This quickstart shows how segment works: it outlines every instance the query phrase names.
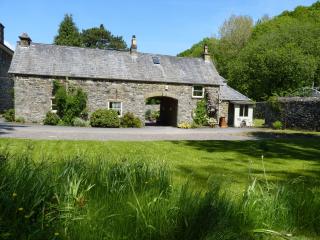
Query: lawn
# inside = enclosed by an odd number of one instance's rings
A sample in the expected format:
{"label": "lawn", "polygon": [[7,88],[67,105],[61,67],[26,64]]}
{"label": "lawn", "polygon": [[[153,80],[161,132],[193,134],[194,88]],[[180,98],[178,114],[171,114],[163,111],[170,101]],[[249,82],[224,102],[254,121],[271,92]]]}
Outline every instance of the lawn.
{"label": "lawn", "polygon": [[320,147],[320,139],[317,135],[297,138],[294,137],[253,141],[180,141],[132,142],[59,141],[41,141],[9,139],[0,139],[1,161],[5,164],[0,164],[0,238],[8,239],[192,239],[317,239],[320,235]]}
{"label": "lawn", "polygon": [[103,157],[105,161],[119,162],[124,160],[135,161],[144,161],[154,164],[163,163],[173,171],[174,181],[183,182],[188,180],[200,187],[206,187],[207,180],[211,176],[229,184],[232,188],[236,188],[234,192],[241,192],[250,182],[252,177],[256,177],[259,179],[265,179],[264,171],[265,169],[267,179],[273,181],[285,181],[299,176],[303,176],[308,179],[319,178],[320,168],[320,138],[315,137],[311,138],[272,139],[257,141],[167,141],[145,142],[109,142],[87,141],[43,141],[0,139],[0,146],[5,147],[13,153],[20,151],[31,151],[34,159],[39,160],[47,155],[52,155],[56,160],[65,156],[84,155],[91,157]]}

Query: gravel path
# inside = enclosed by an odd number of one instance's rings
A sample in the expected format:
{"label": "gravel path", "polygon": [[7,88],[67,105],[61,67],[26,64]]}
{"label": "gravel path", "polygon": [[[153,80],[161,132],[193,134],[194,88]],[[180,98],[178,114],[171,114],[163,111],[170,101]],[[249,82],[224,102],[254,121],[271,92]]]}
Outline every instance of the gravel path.
{"label": "gravel path", "polygon": [[218,128],[182,129],[171,127],[148,127],[137,129],[129,129],[119,128],[115,129],[93,128],[68,127],[60,126],[51,126],[33,125],[6,123],[0,123],[0,137],[5,138],[41,139],[58,140],[112,140],[135,141],[166,140],[253,140],[257,138],[247,135],[248,132],[257,131],[253,128],[232,128],[222,129]]}

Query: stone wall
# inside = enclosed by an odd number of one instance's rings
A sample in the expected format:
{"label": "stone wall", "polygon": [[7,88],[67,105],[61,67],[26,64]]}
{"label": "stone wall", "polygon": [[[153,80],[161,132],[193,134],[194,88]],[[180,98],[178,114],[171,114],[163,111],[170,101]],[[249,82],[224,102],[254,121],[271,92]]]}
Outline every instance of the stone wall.
{"label": "stone wall", "polygon": [[7,52],[0,48],[0,112],[4,112],[3,111],[8,109],[13,108],[13,82],[8,76],[8,71],[11,63],[12,57],[12,55],[7,53]]}
{"label": "stone wall", "polygon": [[[192,98],[192,85],[167,84],[161,83],[151,83],[120,81],[91,80],[77,79],[68,79],[67,86],[79,86],[87,93],[88,99],[88,107],[89,113],[101,108],[108,108],[108,101],[117,101],[122,102],[122,109],[123,113],[132,112],[143,121],[147,106],[144,101],[149,97],[164,96],[173,98],[178,100],[177,122],[192,122],[192,112],[195,108],[196,104],[199,99]],[[21,77],[15,76],[15,100],[16,116],[22,117],[29,122],[42,122],[46,114],[51,108],[51,101],[53,81],[55,79],[50,78],[26,77]],[[211,91],[212,95],[217,97],[219,89],[218,87],[207,87],[207,91]],[[66,79],[59,79],[65,81]]]}
{"label": "stone wall", "polygon": [[265,119],[265,111],[267,103],[268,102],[257,102],[254,106],[254,118],[257,119]]}
{"label": "stone wall", "polygon": [[222,101],[219,105],[219,117],[225,117],[225,118],[228,124],[228,116],[229,102],[227,101]]}
{"label": "stone wall", "polygon": [[279,98],[278,103],[272,107],[268,104],[266,104],[265,113],[265,121],[267,125],[271,126],[274,121],[279,120],[282,122],[285,128],[303,129],[310,130],[315,130],[320,131],[320,98],[314,97],[292,97],[288,98]]}
{"label": "stone wall", "polygon": [[53,83],[53,79],[43,79],[35,77],[28,77],[14,76],[15,112],[15,117],[22,117],[27,122],[42,122],[45,117],[46,113],[51,109],[51,102]]}

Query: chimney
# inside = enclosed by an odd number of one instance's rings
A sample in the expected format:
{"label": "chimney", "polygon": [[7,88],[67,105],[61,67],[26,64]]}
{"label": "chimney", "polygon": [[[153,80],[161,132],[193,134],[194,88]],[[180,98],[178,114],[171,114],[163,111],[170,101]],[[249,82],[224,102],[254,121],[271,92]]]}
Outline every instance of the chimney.
{"label": "chimney", "polygon": [[137,42],[136,37],[134,34],[132,37],[130,51],[131,54],[135,54],[137,51]]}
{"label": "chimney", "polygon": [[4,27],[5,29],[4,24],[3,26],[0,22],[0,43],[3,44],[4,44]]}
{"label": "chimney", "polygon": [[203,58],[205,62],[211,62],[210,54],[209,53],[207,44],[205,44],[204,47]]}
{"label": "chimney", "polygon": [[30,37],[29,37],[27,33],[23,33],[21,34],[23,35],[19,36],[20,40],[19,45],[23,47],[27,47],[30,46],[31,41],[32,41]]}

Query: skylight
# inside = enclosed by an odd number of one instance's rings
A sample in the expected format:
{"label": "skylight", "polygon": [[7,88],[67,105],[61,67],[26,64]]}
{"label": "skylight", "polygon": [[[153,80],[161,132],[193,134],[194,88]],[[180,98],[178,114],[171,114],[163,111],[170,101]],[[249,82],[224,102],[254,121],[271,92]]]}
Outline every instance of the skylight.
{"label": "skylight", "polygon": [[153,57],[152,57],[154,65],[155,64],[160,64],[160,60],[159,57],[155,56]]}

